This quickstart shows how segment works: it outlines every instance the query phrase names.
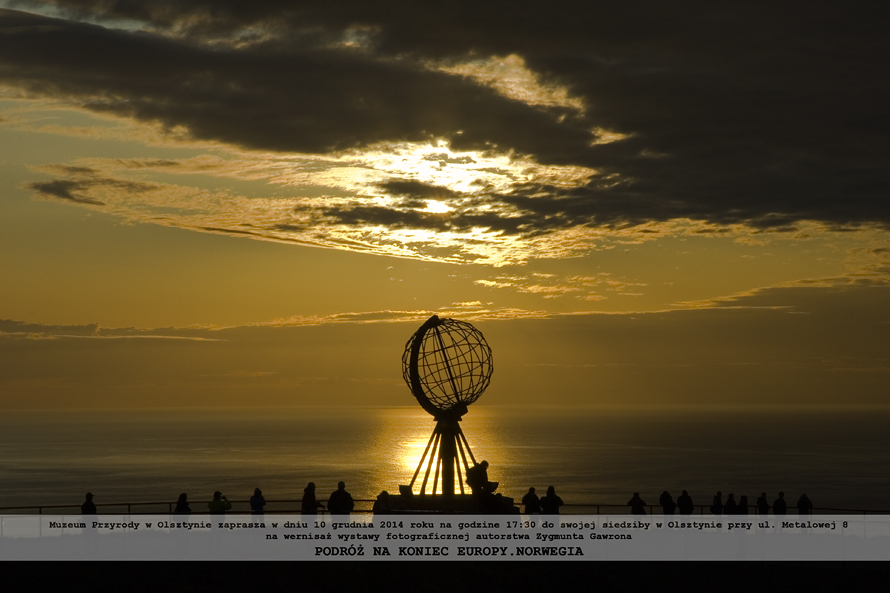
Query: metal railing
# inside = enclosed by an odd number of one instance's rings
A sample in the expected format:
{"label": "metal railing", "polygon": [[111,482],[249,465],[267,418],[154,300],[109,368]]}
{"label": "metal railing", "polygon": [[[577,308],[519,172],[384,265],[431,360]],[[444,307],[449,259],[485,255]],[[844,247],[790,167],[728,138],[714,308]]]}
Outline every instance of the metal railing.
{"label": "metal railing", "polygon": [[[177,501],[151,501],[147,502],[104,503],[95,504],[97,510],[101,508],[111,514],[173,514]],[[0,507],[0,514],[31,514],[36,510],[36,514],[80,514],[81,504],[71,504],[69,505],[38,505],[7,507]],[[266,507],[263,514],[300,514],[302,501],[298,499],[279,499],[277,500],[266,500]],[[242,500],[228,500],[232,505],[231,513],[250,513],[249,499]],[[352,513],[370,513],[374,500],[362,499],[353,499],[357,506],[366,507],[353,509]],[[189,514],[211,514],[205,501],[189,501],[190,506],[194,506],[197,510],[193,509]],[[318,508],[318,514],[328,513],[327,508]],[[68,510],[63,513],[52,513],[59,510]],[[29,513],[24,513],[20,511],[32,511]],[[157,510],[163,508],[167,510]],[[119,509],[119,513],[114,512]]]}
{"label": "metal railing", "polygon": [[[625,504],[572,503],[562,505],[564,509],[571,509],[586,508],[595,509],[595,512],[579,513],[567,513],[570,514],[603,514],[601,509],[610,509],[604,514],[631,514],[629,505]],[[863,509],[820,507],[813,507],[813,514],[890,514],[890,509]],[[692,514],[703,515],[711,515],[710,509],[711,505],[698,504],[692,506],[697,510]],[[661,505],[645,505],[648,509],[648,515],[664,515]],[[761,516],[755,506],[749,506],[747,516]],[[788,515],[798,515],[797,509],[789,506]],[[763,516],[773,516],[772,507],[770,507],[770,512]],[[675,510],[674,516],[682,516]],[[613,508],[615,512],[610,512]]]}
{"label": "metal railing", "polygon": [[[102,503],[94,505],[109,514],[172,514],[176,505],[175,501],[151,501],[147,502]],[[629,504],[579,503],[565,503],[562,508],[563,514],[588,514],[592,515],[609,514],[631,514]],[[81,506],[77,503],[68,505],[38,505],[7,507],[0,507],[0,514],[46,514],[79,515]],[[277,499],[266,501],[265,514],[301,514],[301,499]],[[815,514],[890,514],[890,509],[862,509],[823,507],[813,507]],[[373,499],[355,499],[356,507],[352,510],[353,514],[372,514]],[[229,513],[250,514],[249,499],[228,501],[233,505]],[[199,515],[211,514],[204,501],[191,501],[190,505],[195,507],[190,514]],[[710,515],[710,505],[694,505],[696,515]],[[664,515],[660,505],[647,505],[649,515]],[[759,515],[755,507],[749,507],[749,516]],[[327,508],[319,508],[318,515],[328,515]],[[791,507],[788,515],[797,515],[796,509]],[[516,503],[520,510],[523,505]]]}

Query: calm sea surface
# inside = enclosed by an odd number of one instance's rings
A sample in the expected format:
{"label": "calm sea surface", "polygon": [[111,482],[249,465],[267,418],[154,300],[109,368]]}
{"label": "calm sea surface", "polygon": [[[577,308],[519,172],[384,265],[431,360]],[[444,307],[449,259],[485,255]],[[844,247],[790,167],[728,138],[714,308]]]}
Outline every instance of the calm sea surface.
{"label": "calm sea surface", "polygon": [[[81,504],[85,491],[93,491],[96,503],[174,501],[181,492],[187,492],[194,511],[202,510],[216,489],[233,499],[248,499],[258,486],[268,500],[299,499],[308,481],[317,483],[319,499],[325,499],[342,479],[355,498],[372,499],[383,489],[396,494],[399,484],[408,484],[433,428],[433,419],[418,408],[353,409],[281,409],[193,411],[13,412],[0,417],[0,506]],[[765,490],[771,502],[782,489],[790,506],[806,491],[816,506],[890,510],[890,411],[641,412],[541,410],[507,410],[473,407],[461,424],[477,459],[490,461],[489,478],[500,482],[500,491],[519,500],[531,485],[541,494],[552,484],[566,503],[625,504],[635,490],[652,505],[664,489],[676,497],[686,488],[696,504],[709,504],[715,491],[748,495],[750,504]]]}

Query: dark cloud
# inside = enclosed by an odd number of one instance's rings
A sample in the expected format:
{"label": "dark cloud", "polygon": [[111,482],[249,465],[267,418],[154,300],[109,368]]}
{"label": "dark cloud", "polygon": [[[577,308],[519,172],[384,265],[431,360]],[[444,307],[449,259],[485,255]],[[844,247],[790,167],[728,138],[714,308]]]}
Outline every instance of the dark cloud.
{"label": "dark cloud", "polygon": [[82,325],[53,325],[0,319],[0,337],[4,338],[38,340],[55,339],[76,339],[91,338],[108,340],[123,339],[157,339],[180,340],[214,341],[213,336],[206,331],[190,328],[162,328],[156,329],[122,328],[100,328],[98,323]]}
{"label": "dark cloud", "polygon": [[147,191],[159,188],[156,184],[126,180],[117,178],[99,176],[94,169],[82,167],[69,167],[64,166],[56,168],[73,175],[75,179],[58,179],[27,184],[28,188],[45,197],[65,200],[77,203],[104,206],[104,202],[89,196],[96,188],[106,187],[133,193]]}
{"label": "dark cloud", "polygon": [[[884,39],[890,8],[882,4],[814,2],[805,7],[767,3],[552,2],[539,5],[451,2],[431,10],[424,3],[179,1],[163,0],[119,2],[55,0],[65,15],[88,19],[133,19],[165,33],[133,33],[7,11],[0,16],[0,79],[42,96],[68,97],[91,109],[187,128],[195,136],[259,149],[321,153],[384,141],[446,139],[454,149],[511,150],[546,164],[571,164],[593,168],[599,173],[587,186],[573,190],[538,187],[547,196],[534,198],[523,188],[500,198],[520,207],[532,232],[579,224],[619,226],[682,217],[722,224],[743,222],[762,229],[789,229],[802,220],[820,220],[844,229],[867,223],[890,224],[890,141],[890,48]],[[461,60],[517,54],[546,82],[562,85],[587,104],[586,112],[532,106],[506,98],[465,78],[420,69],[423,59]],[[373,208],[337,215],[346,220],[442,228],[438,218]],[[392,193],[417,199],[432,191],[412,181],[389,182]],[[623,140],[590,146],[595,127],[627,135]],[[362,50],[338,49],[331,43],[351,35],[367,40]]]}
{"label": "dark cloud", "polygon": [[323,214],[333,219],[336,223],[351,225],[382,225],[395,228],[423,228],[443,231],[449,229],[451,224],[447,217],[440,214],[433,214],[409,210],[405,211],[382,207],[371,207],[360,206],[349,209],[331,208],[323,209]]}
{"label": "dark cloud", "polygon": [[28,185],[29,188],[46,197],[57,198],[83,204],[104,205],[103,202],[90,198],[77,196],[72,192],[89,188],[91,184],[69,180],[59,179],[45,182],[35,182]]}
{"label": "dark cloud", "polygon": [[14,320],[0,319],[0,333],[7,334],[57,335],[61,334],[75,336],[90,336],[96,334],[99,328],[99,324],[75,325],[48,325],[36,323],[28,323]]}
{"label": "dark cloud", "polygon": [[65,174],[70,175],[94,175],[98,173],[95,169],[88,167],[75,166],[65,165],[58,165],[54,168],[60,171]]}
{"label": "dark cloud", "polygon": [[[360,147],[380,141],[419,141],[460,135],[464,145],[480,148],[499,146],[530,154],[549,150],[528,132],[547,138],[554,153],[547,161],[584,148],[590,133],[558,122],[552,114],[500,96],[461,77],[426,70],[413,63],[376,59],[359,52],[337,49],[309,49],[277,40],[238,50],[202,45],[155,35],[131,33],[4,10],[0,15],[0,79],[41,95],[72,98],[91,110],[159,122],[169,127],[185,126],[195,138],[222,141],[250,148],[317,153]],[[522,122],[524,130],[514,129],[511,122]]]}
{"label": "dark cloud", "polygon": [[411,180],[394,180],[378,184],[379,188],[389,194],[400,196],[406,196],[417,200],[430,199],[445,199],[458,197],[460,194],[447,188],[434,186]]}

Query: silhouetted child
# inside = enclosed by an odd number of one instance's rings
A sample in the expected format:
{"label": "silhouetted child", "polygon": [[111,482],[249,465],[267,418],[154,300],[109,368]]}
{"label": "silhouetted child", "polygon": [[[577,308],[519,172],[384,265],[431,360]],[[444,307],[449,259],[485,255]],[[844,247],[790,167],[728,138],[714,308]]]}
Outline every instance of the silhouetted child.
{"label": "silhouetted child", "polygon": [[660,497],[659,504],[662,506],[664,515],[674,515],[676,507],[677,506],[674,502],[670,494],[665,490]]}
{"label": "silhouetted child", "polygon": [[691,515],[694,511],[694,505],[692,500],[687,491],[683,489],[682,495],[678,499],[677,503],[680,515]]}
{"label": "silhouetted child", "polygon": [[544,514],[559,514],[559,507],[564,504],[561,498],[556,495],[554,486],[549,486],[546,495],[539,500],[543,515]]}
{"label": "silhouetted child", "polygon": [[635,492],[632,497],[627,503],[631,508],[631,513],[635,515],[645,515],[647,514],[645,510],[646,503],[641,499],[638,492]]}
{"label": "silhouetted child", "polygon": [[527,494],[523,497],[522,502],[525,514],[541,514],[540,500],[538,496],[536,495],[534,487],[530,487]]}

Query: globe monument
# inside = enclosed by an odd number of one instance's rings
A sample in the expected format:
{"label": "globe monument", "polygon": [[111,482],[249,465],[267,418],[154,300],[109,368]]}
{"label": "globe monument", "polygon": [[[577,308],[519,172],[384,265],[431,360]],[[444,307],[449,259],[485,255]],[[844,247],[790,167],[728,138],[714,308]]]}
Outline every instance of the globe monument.
{"label": "globe monument", "polygon": [[[476,484],[469,493],[470,475],[479,475],[479,468],[468,441],[460,426],[461,419],[468,411],[468,406],[478,400],[490,383],[493,371],[492,352],[481,332],[469,323],[452,319],[443,319],[433,315],[408,340],[402,358],[404,380],[421,407],[433,416],[436,423],[410,484],[400,486],[400,495],[394,506],[409,511],[468,512],[518,512],[511,498],[491,494],[497,485],[493,483]],[[420,478],[419,494],[414,494],[414,487]]]}

